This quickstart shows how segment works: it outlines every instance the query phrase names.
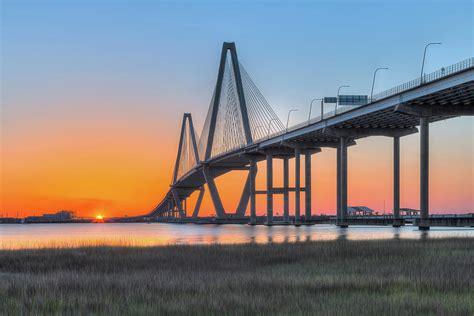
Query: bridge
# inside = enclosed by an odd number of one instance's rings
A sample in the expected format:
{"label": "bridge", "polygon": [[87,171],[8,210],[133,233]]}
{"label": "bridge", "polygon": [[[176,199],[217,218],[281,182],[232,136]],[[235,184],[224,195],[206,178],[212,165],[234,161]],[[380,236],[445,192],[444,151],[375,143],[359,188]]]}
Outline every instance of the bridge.
{"label": "bridge", "polygon": [[[283,217],[278,219],[278,223],[298,225],[310,221],[312,216],[311,182],[311,155],[316,154],[326,148],[335,148],[337,164],[337,219],[336,224],[341,227],[347,227],[351,221],[348,215],[347,167],[349,158],[347,148],[356,145],[357,140],[372,136],[383,136],[393,138],[393,226],[401,226],[402,220],[400,213],[400,138],[415,133],[420,133],[420,215],[418,226],[421,231],[430,228],[429,200],[429,123],[456,117],[474,114],[474,58],[462,61],[375,95],[365,102],[350,104],[343,102],[341,96],[320,101],[320,108],[311,113],[312,107],[307,121],[291,127],[280,120],[239,61],[234,43],[223,43],[216,84],[201,134],[195,131],[191,114],[185,113],[182,121],[177,156],[170,188],[161,201],[146,217],[166,221],[191,221],[197,219],[206,186],[209,191],[217,218],[242,223],[257,224],[256,195],[261,194],[266,196],[266,209],[265,224],[270,225],[277,224],[273,212],[273,197],[278,194],[283,195]],[[247,178],[236,210],[231,213],[224,209],[221,196],[215,181],[217,177],[235,170],[247,170]],[[258,161],[266,161],[266,190],[256,190],[255,182]],[[283,159],[283,187],[275,187],[273,181],[273,159]],[[196,191],[200,191],[192,213],[188,212],[186,200]],[[289,186],[289,159],[294,159],[294,187]],[[289,216],[289,192],[294,192],[294,217]],[[325,111],[324,106],[335,99],[334,111]],[[301,185],[300,170],[304,168],[304,186]],[[301,199],[301,192],[304,192],[304,208]],[[300,161],[304,155],[304,167]]]}

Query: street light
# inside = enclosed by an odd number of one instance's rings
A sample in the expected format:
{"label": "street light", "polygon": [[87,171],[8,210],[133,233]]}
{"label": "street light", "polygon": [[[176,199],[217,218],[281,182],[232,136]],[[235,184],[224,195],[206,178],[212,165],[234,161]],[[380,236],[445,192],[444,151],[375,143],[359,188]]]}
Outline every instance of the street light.
{"label": "street light", "polygon": [[373,94],[374,86],[375,82],[376,74],[379,70],[387,70],[390,68],[384,67],[378,67],[380,68],[376,68],[374,72],[373,79],[372,87],[371,91],[371,95],[370,102],[374,101],[373,100]]}
{"label": "street light", "polygon": [[335,115],[337,115],[337,109],[339,97],[339,93],[341,88],[348,88],[351,86],[349,85],[341,85],[343,86],[339,86],[337,94],[336,102],[335,111]]}
{"label": "street light", "polygon": [[290,110],[289,110],[287,119],[286,130],[288,133],[288,127],[290,115],[293,111],[294,112],[298,111],[298,109],[292,109]]}
{"label": "street light", "polygon": [[433,43],[429,43],[425,46],[424,51],[423,59],[422,64],[420,79],[420,86],[423,82],[423,76],[424,66],[426,54],[427,48],[432,45],[440,45],[443,43],[439,42],[431,42]]}
{"label": "street light", "polygon": [[[308,126],[310,123],[311,114],[312,110],[312,106],[314,101],[321,100],[321,107],[322,105],[322,100],[324,99],[312,99],[310,104],[310,108],[308,118]],[[322,119],[322,114],[321,117]]]}
{"label": "street light", "polygon": [[276,118],[272,118],[269,122],[267,134],[267,138],[269,138],[270,128],[271,130],[271,123],[274,121],[279,120]]}

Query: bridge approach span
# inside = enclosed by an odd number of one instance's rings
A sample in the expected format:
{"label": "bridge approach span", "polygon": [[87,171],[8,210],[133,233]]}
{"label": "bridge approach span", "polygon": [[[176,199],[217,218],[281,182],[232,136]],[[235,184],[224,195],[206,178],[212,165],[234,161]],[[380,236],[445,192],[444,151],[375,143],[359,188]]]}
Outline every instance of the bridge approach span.
{"label": "bridge approach span", "polygon": [[[216,86],[203,130],[198,138],[193,126],[191,114],[186,113],[183,118],[180,140],[172,184],[163,199],[147,216],[174,220],[186,217],[197,217],[206,186],[210,194],[217,216],[221,218],[244,218],[250,201],[249,221],[254,224],[256,216],[256,194],[264,194],[267,198],[267,224],[273,224],[273,194],[284,194],[284,220],[289,221],[289,192],[295,192],[295,212],[294,221],[298,223],[311,218],[312,213],[311,188],[311,155],[319,152],[325,148],[335,148],[337,164],[337,224],[345,228],[348,222],[347,209],[347,147],[355,145],[358,139],[373,136],[385,136],[393,139],[394,205],[394,227],[400,218],[400,137],[420,132],[420,229],[429,229],[429,197],[428,193],[429,163],[429,124],[437,121],[474,114],[474,57],[378,94],[367,104],[358,107],[336,106],[336,111],[324,112],[322,103],[319,115],[293,127],[285,128],[238,60],[235,45],[224,42]],[[214,178],[235,170],[247,171],[247,179],[236,211],[226,213]],[[267,161],[267,189],[262,191],[255,190],[256,162]],[[277,188],[273,186],[273,159],[283,159],[283,187]],[[195,191],[200,191],[197,203],[191,214],[187,211],[186,200]],[[295,187],[289,187],[288,159],[295,159]],[[304,174],[306,186],[301,186],[300,181],[301,156],[305,156]],[[306,192],[305,197],[304,214],[301,214],[301,192]]]}

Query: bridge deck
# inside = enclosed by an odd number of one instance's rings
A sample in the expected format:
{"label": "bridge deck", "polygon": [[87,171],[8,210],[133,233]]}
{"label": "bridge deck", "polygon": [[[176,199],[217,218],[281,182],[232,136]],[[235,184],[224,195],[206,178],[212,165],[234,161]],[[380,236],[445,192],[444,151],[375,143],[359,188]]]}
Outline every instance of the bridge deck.
{"label": "bridge deck", "polygon": [[[258,160],[263,160],[265,151],[274,148],[284,149],[289,141],[302,144],[315,143],[335,143],[340,139],[334,135],[334,130],[348,130],[348,139],[355,140],[370,136],[370,134],[364,134],[364,130],[382,129],[388,130],[416,128],[420,123],[419,116],[409,114],[405,111],[397,111],[399,106],[410,109],[419,106],[435,109],[440,107],[444,108],[442,113],[433,112],[429,117],[430,122],[438,121],[456,117],[456,109],[474,106],[474,69],[472,65],[467,68],[424,84],[415,86],[411,88],[355,108],[348,107],[340,108],[335,115],[325,113],[323,120],[319,117],[313,118],[310,122],[297,125],[284,132],[276,133],[265,139],[258,140],[254,144],[221,154],[197,165],[177,180],[173,187],[181,198],[186,198],[206,183],[203,173],[203,166],[212,166],[214,178],[236,169],[248,166],[249,162],[248,155],[252,155]],[[148,215],[152,216],[161,212],[164,201],[170,198],[169,191],[163,201]]]}

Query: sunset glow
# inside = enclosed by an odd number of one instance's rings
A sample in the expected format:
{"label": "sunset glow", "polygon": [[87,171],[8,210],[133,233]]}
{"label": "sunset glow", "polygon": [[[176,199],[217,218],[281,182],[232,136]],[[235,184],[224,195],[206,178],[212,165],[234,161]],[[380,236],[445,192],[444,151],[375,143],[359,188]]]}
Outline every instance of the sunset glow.
{"label": "sunset glow", "polygon": [[[212,7],[187,4],[189,11],[184,12],[180,5],[138,5],[131,10],[125,4],[116,6],[76,4],[73,11],[68,5],[29,3],[29,10],[11,0],[2,17],[2,40],[2,44],[1,145],[1,187],[0,216],[21,217],[72,209],[80,217],[97,217],[96,210],[106,208],[108,217],[144,215],[155,207],[169,189],[177,150],[182,114],[191,111],[197,132],[201,131],[214,89],[222,41],[230,39],[239,44],[239,58],[279,117],[284,120],[290,108],[298,107],[299,111],[292,114],[290,125],[306,121],[311,98],[335,95],[338,84],[351,84],[346,93],[369,93],[373,68],[385,65],[391,69],[378,75],[375,91],[385,90],[418,76],[424,44],[430,37],[417,27],[422,24],[446,44],[429,52],[425,68],[429,72],[471,56],[473,47],[466,42],[472,37],[472,12],[461,5],[449,5],[450,16],[441,23],[428,17],[444,15],[443,5],[412,4],[411,13],[418,18],[401,23],[391,20],[407,12],[395,4],[375,4],[362,11],[354,4],[347,3],[343,9],[329,2],[317,10],[309,2],[298,7],[283,3],[267,9],[267,20],[257,28],[239,25],[242,20],[254,21],[262,16],[259,8],[253,13],[237,7],[217,13]],[[432,123],[430,134],[430,206],[432,213],[466,213],[474,211],[474,126],[472,116]],[[375,137],[358,141],[358,145],[349,149],[348,190],[348,205],[365,205],[383,213],[392,211],[392,139]],[[335,214],[335,149],[326,149],[313,156],[313,214]],[[419,208],[419,134],[401,139],[401,207]],[[235,172],[216,179],[226,210],[235,211],[246,174]],[[372,19],[386,21],[380,33],[392,36],[378,38],[381,44],[370,47],[357,39],[373,33]],[[359,13],[357,29],[351,20],[334,22],[330,17],[340,10]],[[199,215],[215,214],[207,191]],[[265,188],[265,164],[258,167],[257,189]],[[277,186],[282,184],[281,162],[276,160],[274,181]],[[257,212],[262,215],[266,208],[264,196],[258,196]],[[282,197],[275,196],[275,213],[282,211]],[[289,14],[287,24],[270,18]],[[218,19],[224,32],[217,32],[213,24]],[[194,193],[187,206],[191,212],[196,198]],[[399,45],[398,34],[406,34],[404,45]],[[304,39],[299,36],[301,28],[307,31]],[[347,36],[348,29],[361,36]],[[290,194],[291,211],[295,205]],[[330,30],[320,25],[332,25]],[[181,17],[169,19],[162,16]]]}

